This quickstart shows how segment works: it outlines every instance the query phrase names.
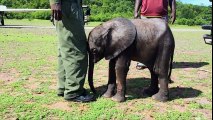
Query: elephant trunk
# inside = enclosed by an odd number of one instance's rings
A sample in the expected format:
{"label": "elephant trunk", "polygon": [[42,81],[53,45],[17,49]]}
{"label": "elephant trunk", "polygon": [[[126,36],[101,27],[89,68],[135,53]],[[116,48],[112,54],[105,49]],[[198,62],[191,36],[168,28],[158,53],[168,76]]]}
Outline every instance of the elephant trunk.
{"label": "elephant trunk", "polygon": [[95,95],[96,93],[96,91],[94,87],[93,78],[94,69],[94,65],[93,58],[94,60],[93,54],[92,56],[90,52],[89,55],[89,65],[88,78],[88,82],[91,90]]}

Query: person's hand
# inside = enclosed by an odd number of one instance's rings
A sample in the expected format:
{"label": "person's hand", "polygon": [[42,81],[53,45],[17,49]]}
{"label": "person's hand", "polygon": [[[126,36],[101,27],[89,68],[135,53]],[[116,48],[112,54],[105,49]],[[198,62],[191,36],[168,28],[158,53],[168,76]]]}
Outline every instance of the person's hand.
{"label": "person's hand", "polygon": [[54,19],[58,21],[62,20],[62,13],[61,8],[61,4],[55,3],[57,4],[53,4],[51,5],[52,17],[53,21]]}
{"label": "person's hand", "polygon": [[171,20],[172,22],[170,23],[174,24],[176,20],[176,12],[172,12],[171,15]]}

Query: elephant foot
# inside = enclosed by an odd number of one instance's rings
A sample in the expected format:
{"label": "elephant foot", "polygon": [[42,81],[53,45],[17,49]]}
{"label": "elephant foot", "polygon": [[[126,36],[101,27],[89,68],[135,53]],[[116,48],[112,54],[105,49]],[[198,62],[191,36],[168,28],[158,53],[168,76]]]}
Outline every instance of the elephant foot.
{"label": "elephant foot", "polygon": [[154,89],[150,87],[143,90],[143,95],[146,95],[150,97],[158,93],[159,92],[159,88],[155,89],[157,88]]}
{"label": "elephant foot", "polygon": [[102,96],[105,98],[109,98],[113,97],[114,94],[111,92],[105,92]]}
{"label": "elephant foot", "polygon": [[151,97],[153,98],[153,99],[160,102],[167,102],[169,98],[168,96],[168,92],[166,93],[159,92]]}
{"label": "elephant foot", "polygon": [[117,94],[116,95],[112,97],[112,100],[116,102],[124,102],[125,101],[125,97]]}

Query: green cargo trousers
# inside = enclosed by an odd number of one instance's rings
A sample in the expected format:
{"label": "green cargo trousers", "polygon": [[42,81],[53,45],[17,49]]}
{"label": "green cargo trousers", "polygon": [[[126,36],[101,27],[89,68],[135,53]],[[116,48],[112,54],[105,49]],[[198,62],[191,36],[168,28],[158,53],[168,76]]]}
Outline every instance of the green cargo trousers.
{"label": "green cargo trousers", "polygon": [[80,0],[63,0],[61,1],[62,13],[62,21],[56,21],[56,28],[59,40],[59,44],[58,67],[58,94],[64,94],[64,98],[67,99],[71,99],[76,97],[80,95],[84,92],[84,88],[83,88],[87,71],[88,63],[87,47],[85,30],[84,29],[84,25],[82,8],[80,2]]}

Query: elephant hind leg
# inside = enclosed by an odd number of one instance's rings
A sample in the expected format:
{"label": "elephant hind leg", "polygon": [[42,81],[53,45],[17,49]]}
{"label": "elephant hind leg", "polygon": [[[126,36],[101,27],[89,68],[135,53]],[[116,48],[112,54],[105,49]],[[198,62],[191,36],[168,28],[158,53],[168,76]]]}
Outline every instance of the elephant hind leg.
{"label": "elephant hind leg", "polygon": [[158,75],[152,70],[150,70],[151,74],[151,83],[149,87],[144,89],[143,91],[143,95],[146,95],[151,97],[153,95],[159,92],[158,81]]}
{"label": "elephant hind leg", "polygon": [[161,102],[164,102],[168,101],[169,97],[168,83],[168,79],[166,79],[163,77],[159,77],[159,79],[160,89],[158,93],[152,96],[153,99]]}
{"label": "elephant hind leg", "polygon": [[160,85],[160,89],[158,93],[152,96],[152,98],[158,101],[164,102],[168,101],[169,95],[169,86],[168,88],[169,80],[168,74],[169,70],[169,61],[170,61],[169,59],[170,57],[166,58],[165,58],[160,61],[158,76],[158,81]]}
{"label": "elephant hind leg", "polygon": [[163,51],[159,52],[156,63],[155,62],[155,67],[154,71],[158,74],[158,80],[160,85],[160,89],[158,93],[154,95],[153,94],[153,99],[157,100],[158,101],[164,102],[168,101],[169,95],[169,90],[168,86],[169,80],[169,73],[171,60],[171,56],[173,52],[172,49],[173,51],[173,45],[171,44],[165,44],[165,42],[162,46],[161,50]]}

